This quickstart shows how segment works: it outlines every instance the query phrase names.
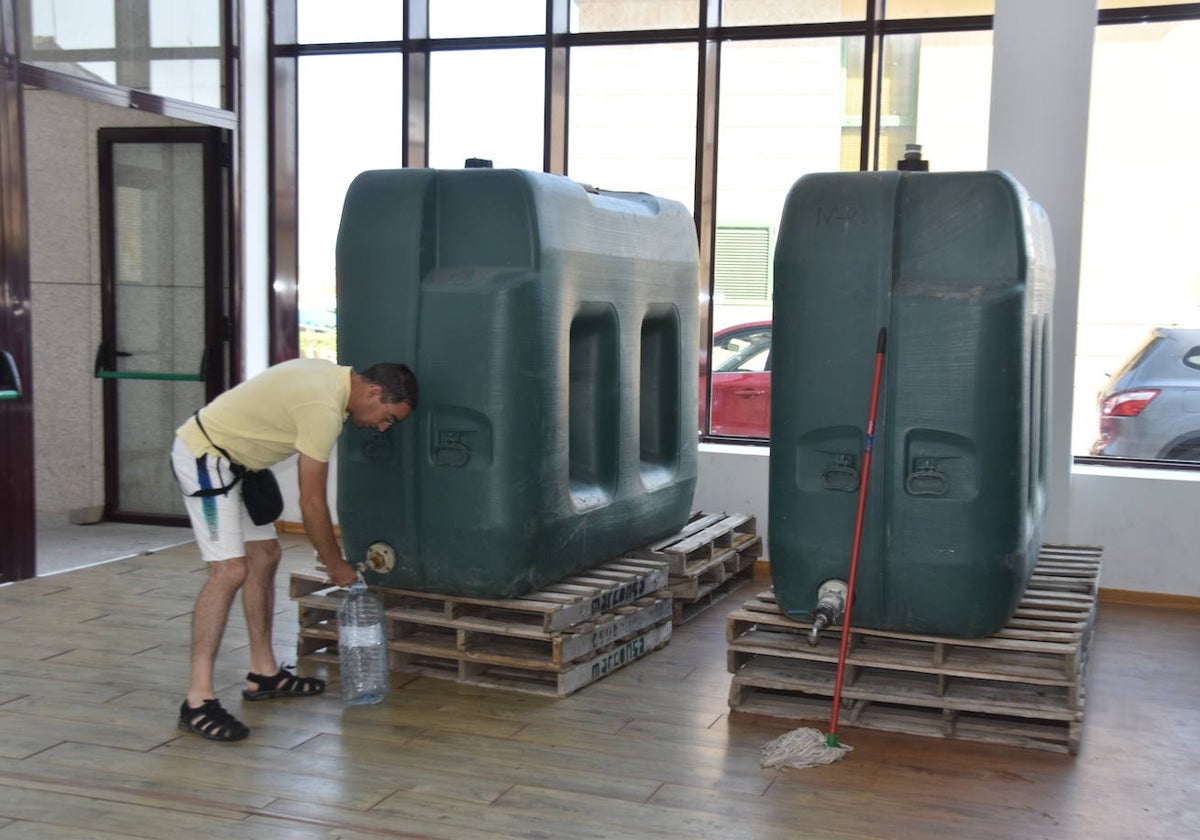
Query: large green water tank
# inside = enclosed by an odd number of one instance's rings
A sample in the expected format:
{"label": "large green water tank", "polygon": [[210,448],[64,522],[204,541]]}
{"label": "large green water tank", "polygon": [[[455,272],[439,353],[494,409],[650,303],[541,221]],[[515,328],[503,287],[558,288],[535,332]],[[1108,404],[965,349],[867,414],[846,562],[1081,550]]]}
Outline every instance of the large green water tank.
{"label": "large green water tank", "polygon": [[698,353],[697,241],[692,217],[682,204],[644,194],[599,191],[559,176],[516,170],[471,169],[451,170],[408,169],[363,172],[346,195],[337,246],[339,362],[361,368],[378,361],[406,361],[418,375],[421,405],[413,417],[383,433],[347,427],[339,444],[338,514],[347,557],[363,566],[370,581],[414,590],[488,598],[515,597],[678,530],[687,522],[696,480],[696,404]]}
{"label": "large green water tank", "polygon": [[886,361],[873,445],[852,624],[879,629],[964,637],[991,635],[1011,619],[1037,559],[1045,502],[1050,313],[1054,256],[1046,216],[1016,181],[1001,172],[878,172],[813,174],[796,181],[785,202],[775,258],[772,425],[769,501],[769,550],[776,600],[785,613],[807,620],[823,583],[848,577],[879,329],[887,329]]}

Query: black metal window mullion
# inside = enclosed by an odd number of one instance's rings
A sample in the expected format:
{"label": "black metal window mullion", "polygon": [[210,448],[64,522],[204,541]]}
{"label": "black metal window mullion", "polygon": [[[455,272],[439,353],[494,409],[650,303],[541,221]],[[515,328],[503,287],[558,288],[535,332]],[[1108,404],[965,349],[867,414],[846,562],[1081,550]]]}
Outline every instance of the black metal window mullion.
{"label": "black metal window mullion", "polygon": [[296,0],[273,0],[269,7],[267,33],[271,72],[268,87],[270,177],[269,210],[272,232],[268,246],[268,274],[270,281],[268,300],[269,336],[269,362],[274,364],[294,358],[299,354],[298,299],[298,217],[297,208],[298,134],[297,23]]}
{"label": "black metal window mullion", "polygon": [[570,52],[568,47],[570,0],[548,0],[545,45],[546,55],[544,137],[543,145],[544,153],[543,168],[545,172],[565,175],[567,171],[567,129],[569,114],[569,72]]}
{"label": "black metal window mullion", "polygon": [[863,36],[863,80],[860,137],[860,170],[865,171],[878,168],[878,141],[877,128],[880,123],[879,111],[881,98],[883,63],[881,59],[882,45],[878,27],[877,5],[881,7],[886,0],[866,0],[866,27]]}
{"label": "black metal window mullion", "polygon": [[404,39],[401,49],[404,72],[402,87],[403,102],[402,107],[402,164],[407,167],[424,167],[428,164],[430,38],[429,40],[429,0],[404,0]]}
{"label": "black metal window mullion", "polygon": [[[698,35],[697,102],[694,189],[694,213],[699,249],[698,286],[704,300],[713,301],[715,252],[717,217],[717,167],[721,49],[721,41],[715,35],[721,28],[721,0],[700,0],[700,15]],[[711,341],[712,327],[711,306],[703,306],[699,313],[699,335],[701,358],[707,358],[702,387],[711,392],[711,359],[705,349]],[[707,433],[708,417],[702,422]]]}

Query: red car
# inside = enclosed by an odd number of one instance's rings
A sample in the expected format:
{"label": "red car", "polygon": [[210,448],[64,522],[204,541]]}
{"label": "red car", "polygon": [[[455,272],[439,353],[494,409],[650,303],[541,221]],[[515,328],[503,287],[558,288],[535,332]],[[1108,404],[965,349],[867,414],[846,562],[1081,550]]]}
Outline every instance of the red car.
{"label": "red car", "polygon": [[[715,435],[762,438],[770,437],[771,355],[772,321],[759,321],[721,329],[714,336],[712,348],[712,411],[710,433]],[[702,429],[708,405],[702,376],[700,384],[700,423]]]}

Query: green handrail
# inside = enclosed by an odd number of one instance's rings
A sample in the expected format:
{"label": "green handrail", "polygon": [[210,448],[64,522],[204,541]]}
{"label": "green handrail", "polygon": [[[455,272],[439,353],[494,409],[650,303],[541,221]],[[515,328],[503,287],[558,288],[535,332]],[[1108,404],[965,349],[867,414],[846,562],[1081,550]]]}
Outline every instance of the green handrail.
{"label": "green handrail", "polygon": [[15,400],[20,398],[22,394],[21,384],[15,361],[11,354],[7,351],[0,351],[0,400]]}
{"label": "green handrail", "polygon": [[96,378],[105,379],[169,380],[178,381],[202,381],[203,377],[198,374],[144,371],[127,371],[101,370],[96,372]]}
{"label": "green handrail", "polygon": [[[209,357],[208,347],[203,350],[199,373],[166,372],[127,370],[111,370],[103,368],[103,361],[105,354],[105,345],[101,344],[97,352],[95,360],[94,373],[95,378],[118,380],[126,379],[133,380],[186,381],[205,381]],[[119,356],[128,354],[117,353]]]}

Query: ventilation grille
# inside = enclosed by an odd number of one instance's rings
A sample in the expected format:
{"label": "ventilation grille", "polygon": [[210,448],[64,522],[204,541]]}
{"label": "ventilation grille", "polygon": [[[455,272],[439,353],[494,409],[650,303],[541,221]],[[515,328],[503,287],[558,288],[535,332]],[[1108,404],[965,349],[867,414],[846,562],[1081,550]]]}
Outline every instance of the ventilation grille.
{"label": "ventilation grille", "polygon": [[718,226],[714,259],[715,265],[715,290],[718,302],[731,303],[760,303],[769,302],[771,298],[771,228],[763,226]]}

